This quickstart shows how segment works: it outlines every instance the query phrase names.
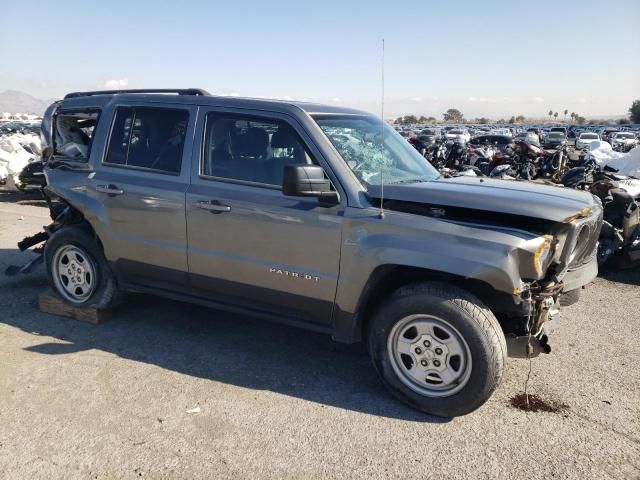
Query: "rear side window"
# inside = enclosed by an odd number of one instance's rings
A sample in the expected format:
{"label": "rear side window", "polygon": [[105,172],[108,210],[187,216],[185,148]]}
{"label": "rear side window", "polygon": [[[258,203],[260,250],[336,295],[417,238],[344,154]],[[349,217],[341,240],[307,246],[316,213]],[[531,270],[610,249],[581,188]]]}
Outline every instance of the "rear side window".
{"label": "rear side window", "polygon": [[135,168],[151,170],[163,173],[180,174],[188,117],[188,111],[173,109],[137,107],[121,107],[117,109],[112,129],[105,163]]}
{"label": "rear side window", "polygon": [[53,142],[54,148],[54,155],[61,156],[77,161],[85,161],[88,159],[99,114],[99,110],[71,110],[67,111],[62,111],[55,116],[54,126],[55,125]]}

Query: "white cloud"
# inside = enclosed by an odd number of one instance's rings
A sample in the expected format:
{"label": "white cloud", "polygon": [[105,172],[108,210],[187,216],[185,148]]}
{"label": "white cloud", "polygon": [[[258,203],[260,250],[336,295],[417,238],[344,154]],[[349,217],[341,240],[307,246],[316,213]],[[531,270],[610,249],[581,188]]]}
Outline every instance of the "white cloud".
{"label": "white cloud", "polygon": [[534,97],[533,100],[536,103],[541,103],[545,100],[541,97],[537,96],[538,97]]}
{"label": "white cloud", "polygon": [[470,96],[467,100],[471,102],[493,103],[496,102],[496,98],[486,97],[476,97]]}
{"label": "white cloud", "polygon": [[426,97],[420,96],[415,96],[417,97],[412,97],[410,100],[413,102],[420,103],[431,100],[434,101],[439,100],[439,97],[435,96],[430,96]]}
{"label": "white cloud", "polygon": [[110,79],[103,82],[102,87],[108,89],[117,89],[125,87],[128,85],[128,80],[127,78],[124,78],[120,79]]}

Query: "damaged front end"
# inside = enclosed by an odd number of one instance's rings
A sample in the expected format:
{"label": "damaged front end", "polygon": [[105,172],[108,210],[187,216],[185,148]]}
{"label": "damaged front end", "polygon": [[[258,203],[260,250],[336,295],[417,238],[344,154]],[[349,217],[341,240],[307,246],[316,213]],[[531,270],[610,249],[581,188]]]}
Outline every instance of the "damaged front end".
{"label": "damaged front end", "polygon": [[[457,242],[457,256],[450,261],[464,260],[464,266],[451,273],[458,274],[462,270],[467,278],[476,280],[462,285],[480,297],[498,317],[506,336],[509,356],[524,358],[550,352],[549,336],[559,322],[560,304],[566,305],[577,296],[575,291],[590,283],[597,275],[597,249],[599,232],[602,225],[602,207],[594,197],[586,197],[580,207],[574,210],[564,209],[562,218],[555,212],[553,218],[492,211],[469,207],[393,199],[384,200],[385,209],[432,218],[441,223],[438,227],[439,232],[447,232],[446,224],[475,229],[469,242]],[[469,235],[469,231],[456,232],[451,230],[452,234]],[[483,255],[482,261],[476,260],[478,251]],[[501,278],[496,272],[508,274]],[[436,265],[429,267],[437,270],[441,268]],[[452,265],[443,265],[444,270]]]}
{"label": "damaged front end", "polygon": [[507,335],[507,344],[510,356],[524,358],[536,356],[543,352],[550,353],[549,336],[559,324],[560,297],[567,292],[582,287],[593,280],[597,274],[597,240],[602,224],[602,209],[599,204],[595,204],[590,208],[586,208],[582,211],[566,219],[554,235],[545,235],[533,254],[535,274],[543,273],[543,278],[529,282],[513,292],[518,301],[522,302],[526,312],[526,324],[521,324]]}

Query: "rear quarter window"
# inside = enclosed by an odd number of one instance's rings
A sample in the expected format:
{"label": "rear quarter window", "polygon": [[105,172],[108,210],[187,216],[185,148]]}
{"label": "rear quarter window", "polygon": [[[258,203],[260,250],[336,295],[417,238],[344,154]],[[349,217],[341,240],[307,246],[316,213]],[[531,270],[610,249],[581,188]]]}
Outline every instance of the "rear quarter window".
{"label": "rear quarter window", "polygon": [[97,109],[75,109],[73,110],[63,110],[55,115],[53,134],[53,140],[54,156],[61,156],[75,161],[86,162],[90,155],[95,129],[101,112]]}

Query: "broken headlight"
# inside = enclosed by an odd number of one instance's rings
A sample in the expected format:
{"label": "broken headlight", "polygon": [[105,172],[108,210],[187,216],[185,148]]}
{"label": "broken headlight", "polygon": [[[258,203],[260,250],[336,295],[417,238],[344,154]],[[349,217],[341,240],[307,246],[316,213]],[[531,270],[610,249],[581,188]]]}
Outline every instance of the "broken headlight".
{"label": "broken headlight", "polygon": [[553,236],[549,235],[545,235],[532,238],[528,240],[521,246],[519,255],[520,261],[520,267],[519,267],[521,278],[525,280],[541,280],[545,275],[554,258],[555,241]]}
{"label": "broken headlight", "polygon": [[538,277],[542,277],[551,263],[552,257],[552,243],[553,237],[549,235],[546,235],[535,240],[541,241],[534,252],[533,261],[533,267]]}

